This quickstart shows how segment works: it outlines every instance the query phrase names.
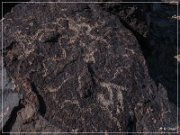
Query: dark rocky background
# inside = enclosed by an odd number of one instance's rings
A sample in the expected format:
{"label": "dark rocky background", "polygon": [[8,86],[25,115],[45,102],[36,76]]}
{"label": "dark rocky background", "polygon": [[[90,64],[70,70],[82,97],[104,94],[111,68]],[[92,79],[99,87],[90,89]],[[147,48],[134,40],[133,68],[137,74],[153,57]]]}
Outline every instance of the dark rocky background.
{"label": "dark rocky background", "polygon": [[[151,76],[157,84],[162,83],[166,88],[168,92],[168,96],[170,101],[177,105],[177,85],[176,79],[177,81],[177,75],[176,71],[177,67],[175,56],[177,55],[177,43],[176,36],[177,30],[176,19],[172,20],[172,16],[176,15],[176,5],[163,4],[160,8],[153,11],[152,4],[122,4],[124,5],[118,4],[100,4],[103,8],[105,10],[113,14],[117,15],[125,26],[132,31],[138,40],[141,46],[141,48],[148,64],[149,70]],[[4,8],[3,15],[11,11],[14,6],[19,3],[4,3]],[[17,2],[27,2],[30,0],[20,0]],[[168,0],[164,2],[169,2]]]}
{"label": "dark rocky background", "polygon": [[[99,4],[99,8],[111,14],[116,16],[127,29],[131,31],[136,38],[140,46],[142,52],[146,61],[150,77],[152,78],[155,84],[158,89],[166,89],[168,98],[169,99],[172,112],[170,115],[165,117],[172,117],[171,115],[176,115],[177,97],[177,59],[175,58],[177,55],[177,27],[176,22],[178,21],[174,18],[176,14],[177,16],[176,9],[176,5],[170,4],[163,4],[155,6],[152,4]],[[130,123],[126,128],[127,131],[134,131],[141,130],[137,128],[139,127],[134,127],[134,118],[128,122]],[[4,13],[5,14],[9,12],[11,8],[16,5],[12,4],[6,6]],[[5,125],[5,131],[11,131],[10,124],[12,121],[10,118],[9,123]],[[46,123],[43,118],[39,117],[35,123]],[[51,130],[51,128],[46,127],[47,125],[45,124],[44,130],[48,131],[48,129]],[[23,127],[25,131],[32,123],[25,125],[28,127]],[[54,127],[52,131],[59,131],[59,129],[55,129],[58,127]],[[14,130],[18,129],[17,122],[16,122]],[[158,103],[162,102],[160,99],[163,97],[159,97]],[[163,96],[163,92],[158,94]],[[17,111],[15,107],[15,115]],[[170,104],[167,102],[166,100],[166,104]],[[18,116],[16,120],[18,122]],[[129,117],[134,117],[132,116],[126,116]],[[173,118],[169,118],[172,120]]]}

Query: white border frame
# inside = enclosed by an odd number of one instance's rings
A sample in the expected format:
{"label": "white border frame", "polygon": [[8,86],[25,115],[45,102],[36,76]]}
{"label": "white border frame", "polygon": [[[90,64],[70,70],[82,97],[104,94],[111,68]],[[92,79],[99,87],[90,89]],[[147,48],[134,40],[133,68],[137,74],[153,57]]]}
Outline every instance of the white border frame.
{"label": "white border frame", "polygon": [[[178,34],[179,36],[178,28],[179,30],[178,17],[179,6],[178,3],[180,2],[2,2],[2,17],[1,21],[2,25],[2,29],[1,46],[2,52],[1,50],[2,56],[2,61],[1,59],[2,69],[2,80],[1,78],[2,82],[1,81],[2,85],[2,111],[3,109],[3,19],[4,21],[3,14],[3,4],[6,3],[36,3],[40,4],[51,3],[126,3],[124,4],[133,3],[137,3],[142,4],[147,3],[145,4],[150,3],[173,3],[177,4],[177,56],[178,54],[179,38]],[[3,114],[2,117],[2,134],[5,133],[13,133],[11,134],[18,133],[30,133],[35,134],[42,133],[46,134],[53,133],[57,134],[60,133],[78,134],[76,133],[84,134],[88,133],[92,134],[97,133],[101,134],[104,133],[112,133],[110,134],[115,133],[113,134],[122,133],[120,134],[125,133],[147,133],[160,134],[164,134],[175,133],[173,134],[179,133],[179,119],[178,121],[179,111],[178,107],[179,105],[178,97],[179,91],[179,86],[178,81],[179,83],[179,79],[178,75],[179,73],[178,58],[177,61],[177,125],[176,130],[178,131],[174,132],[176,131],[168,132],[3,132]]]}

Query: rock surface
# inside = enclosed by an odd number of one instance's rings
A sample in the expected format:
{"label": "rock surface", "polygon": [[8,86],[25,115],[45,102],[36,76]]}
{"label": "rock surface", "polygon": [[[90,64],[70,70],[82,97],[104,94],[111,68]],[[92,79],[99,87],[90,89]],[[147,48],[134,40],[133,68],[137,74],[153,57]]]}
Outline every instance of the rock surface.
{"label": "rock surface", "polygon": [[[154,80],[157,85],[160,83],[166,88],[168,93],[168,97],[171,103],[178,105],[177,100],[177,65],[178,55],[180,51],[177,48],[177,18],[178,20],[177,13],[177,4],[151,4],[153,3],[145,4],[134,4],[130,3],[126,4],[104,4],[100,5],[104,8],[103,9],[115,15],[122,21],[124,26],[132,31],[138,40],[146,60],[150,75]],[[162,0],[162,2],[168,2],[163,0]]]}
{"label": "rock surface", "polygon": [[[17,92],[14,91],[15,87],[12,80],[10,80],[10,78],[8,76],[5,68],[4,67],[2,71],[2,64],[0,67],[1,68],[0,71],[0,77],[1,75],[0,82],[1,82],[0,85],[0,102],[1,100],[0,109],[0,123],[1,125],[5,125],[5,124],[8,120],[10,117],[11,113],[14,108],[15,107],[19,105],[19,96]],[[2,63],[2,58],[0,55],[0,60]],[[2,80],[3,78],[3,82]],[[2,102],[3,100],[3,104]],[[2,126],[1,127],[2,129]]]}
{"label": "rock surface", "polygon": [[165,88],[160,84],[157,86],[154,81],[150,78],[144,57],[137,40],[134,36],[132,32],[125,28],[117,16],[105,11],[97,4],[21,4],[16,6],[11,13],[6,15],[4,20],[4,62],[8,73],[14,81],[17,90],[23,96],[21,103],[24,107],[17,112],[16,120],[10,131],[19,132],[40,132],[44,131],[61,132],[156,132],[165,131],[174,132],[177,130],[176,115],[176,110],[169,102]]}

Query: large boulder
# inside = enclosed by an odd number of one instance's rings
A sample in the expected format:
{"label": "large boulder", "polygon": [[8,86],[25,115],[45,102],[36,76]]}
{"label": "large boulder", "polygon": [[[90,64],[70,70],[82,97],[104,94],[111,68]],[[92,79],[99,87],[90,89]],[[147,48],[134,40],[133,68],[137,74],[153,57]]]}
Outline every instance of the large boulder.
{"label": "large boulder", "polygon": [[[174,132],[177,130],[176,115],[176,111],[169,102],[167,96],[166,91],[160,83],[157,87],[149,75],[145,60],[140,49],[140,46],[132,33],[122,25],[118,17],[102,10],[98,4],[35,4],[34,3],[17,5],[12,11],[4,17],[3,26],[4,63],[8,73],[14,81],[17,90],[22,96],[22,104],[25,106],[17,113],[17,117],[11,131],[25,132],[30,131],[37,132],[46,131],[47,124],[53,125],[51,131],[72,132],[156,132],[165,131]],[[43,126],[38,127],[39,124]]]}

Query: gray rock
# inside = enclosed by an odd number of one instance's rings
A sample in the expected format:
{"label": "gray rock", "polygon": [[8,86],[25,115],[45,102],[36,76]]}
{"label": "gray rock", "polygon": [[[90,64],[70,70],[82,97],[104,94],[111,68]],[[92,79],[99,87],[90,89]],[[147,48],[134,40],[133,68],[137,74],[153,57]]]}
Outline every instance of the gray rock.
{"label": "gray rock", "polygon": [[[1,85],[0,90],[1,90],[0,95],[0,99],[1,103],[0,106],[0,123],[1,125],[5,125],[5,124],[9,118],[14,107],[15,107],[19,105],[19,98],[18,94],[14,92],[15,85],[14,87],[14,85],[10,80],[7,75],[6,69],[4,67],[2,70],[2,66],[1,64],[0,69],[1,67],[0,72]],[[2,58],[1,56],[0,58]],[[3,74],[2,72],[3,70]],[[3,97],[2,95],[3,93]]]}

